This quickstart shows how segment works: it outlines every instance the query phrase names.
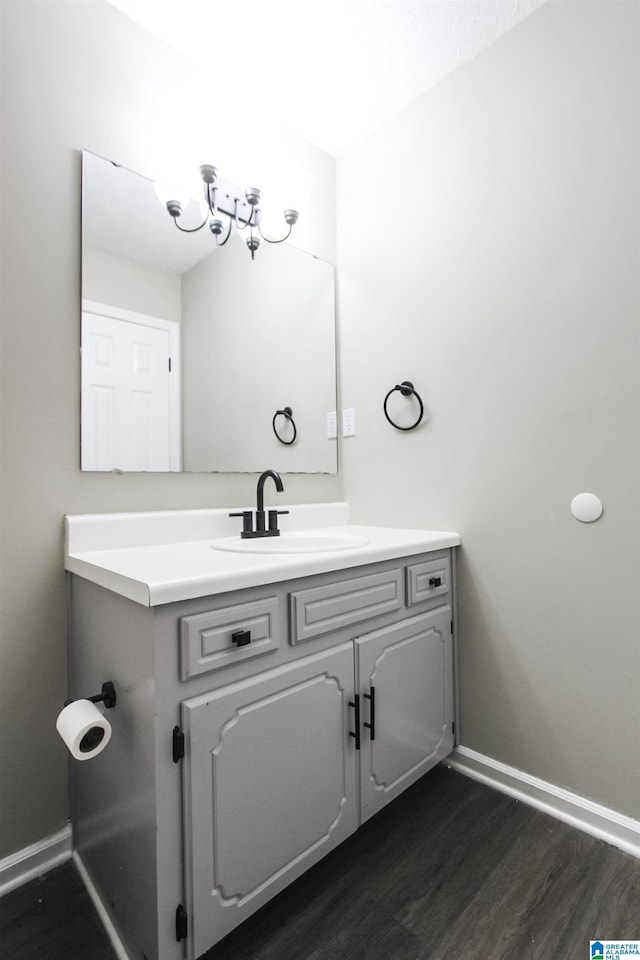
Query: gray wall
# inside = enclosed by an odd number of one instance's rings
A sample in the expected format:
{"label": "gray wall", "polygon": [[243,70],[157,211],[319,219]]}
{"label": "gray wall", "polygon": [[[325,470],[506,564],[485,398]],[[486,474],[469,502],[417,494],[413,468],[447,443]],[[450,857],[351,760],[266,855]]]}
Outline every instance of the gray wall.
{"label": "gray wall", "polygon": [[85,244],[82,250],[82,294],[85,299],[181,324],[181,277],[145,263],[124,257]]}
{"label": "gray wall", "polygon": [[[344,406],[357,408],[358,435],[344,443],[348,496],[359,520],[460,529],[464,538],[460,568],[463,743],[639,818],[640,644],[637,582],[640,574],[640,378],[638,374],[638,5],[624,2],[551,2],[339,162],[340,290]],[[182,60],[107,5],[91,2],[4,2],[0,4],[2,20],[2,606],[0,626],[0,858],[59,829],[67,817],[66,754],[52,727],[66,690],[65,605],[61,558],[63,513],[236,504],[254,497],[251,476],[104,476],[79,472],[80,149],[85,148],[152,175],[162,119],[159,105],[193,80]],[[301,246],[334,261],[333,162],[307,145],[291,142],[321,185],[300,228]],[[381,417],[385,391],[404,378],[414,380],[428,407],[430,421],[416,433],[398,434]],[[289,501],[341,498],[340,478],[290,477],[285,484]],[[580,490],[593,490],[605,500],[605,516],[595,525],[581,526],[568,515],[568,501]],[[381,209],[373,200],[381,182],[390,183],[398,198]]]}
{"label": "gray wall", "polygon": [[[551,2],[403,112],[338,164],[338,253],[343,407],[356,407],[358,435],[344,444],[346,489],[356,520],[457,529],[462,533],[460,576],[462,744],[632,816],[640,818],[640,607],[640,372],[639,361],[640,173],[640,5],[626,2]],[[385,423],[380,406],[387,390],[404,378],[416,383],[431,419],[415,433],[400,434]],[[570,517],[569,500],[581,491],[597,492],[606,506],[602,520],[587,526]],[[384,219],[374,199],[382,184],[386,196]]]}
{"label": "gray wall", "polygon": [[[62,518],[64,513],[203,507],[253,502],[256,476],[210,475],[84,475],[79,471],[80,151],[85,148],[153,176],[163,136],[180,143],[190,132],[177,128],[175,114],[162,116],[165,101],[197,105],[196,89],[207,89],[177,55],[111,7],[101,2],[0,2],[2,36],[2,494],[0,662],[0,859],[60,829],[67,819],[67,755],[53,725],[66,693],[66,636],[64,579],[62,567]],[[305,142],[289,137],[284,147],[313,173],[314,189],[308,210],[298,227],[301,246],[335,263],[335,162]],[[343,487],[338,477],[289,476],[284,483],[289,502],[341,500]],[[206,110],[218,138],[224,137],[215,111]],[[215,99],[228,101],[233,82],[227,92],[218,80]],[[267,148],[281,145],[276,132]]]}
{"label": "gray wall", "polygon": [[[255,471],[261,463],[278,462],[282,471],[332,473],[337,471],[336,439],[327,439],[327,413],[336,409],[335,283],[333,266],[286,244],[262,244],[252,264],[244,242],[232,237],[222,250],[196,264],[182,276],[183,464],[185,470]],[[272,429],[273,414],[287,405],[292,408],[297,433],[295,444],[282,445]],[[276,424],[285,440],[293,436],[282,416]]]}

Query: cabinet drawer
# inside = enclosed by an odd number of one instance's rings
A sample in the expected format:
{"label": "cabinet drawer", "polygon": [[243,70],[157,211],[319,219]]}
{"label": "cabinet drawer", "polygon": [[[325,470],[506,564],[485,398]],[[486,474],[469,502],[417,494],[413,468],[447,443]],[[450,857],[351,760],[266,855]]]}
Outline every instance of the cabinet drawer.
{"label": "cabinet drawer", "polygon": [[451,570],[449,556],[408,565],[406,569],[407,585],[407,607],[448,595],[451,589]]}
{"label": "cabinet drawer", "polygon": [[402,608],[402,572],[400,567],[383,572],[369,575],[290,593],[291,623],[291,643],[296,644],[382,614]]}
{"label": "cabinet drawer", "polygon": [[[270,597],[251,602],[223,608],[204,613],[180,618],[180,655],[181,679],[185,681],[195,676],[278,649],[281,627],[277,597]],[[233,635],[241,631],[249,631],[251,641],[241,646],[234,642]]]}

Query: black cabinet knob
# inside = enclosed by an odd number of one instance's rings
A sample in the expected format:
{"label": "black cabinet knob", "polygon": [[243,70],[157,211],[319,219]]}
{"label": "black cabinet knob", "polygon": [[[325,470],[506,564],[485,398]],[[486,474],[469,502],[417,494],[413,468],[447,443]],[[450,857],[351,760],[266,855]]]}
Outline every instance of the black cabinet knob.
{"label": "black cabinet knob", "polygon": [[439,587],[442,585],[442,581],[441,577],[431,577],[429,580],[429,585],[432,587]]}
{"label": "black cabinet knob", "polygon": [[251,635],[249,630],[240,630],[232,633],[231,636],[232,642],[238,646],[236,647],[242,647],[248,645],[251,641]]}

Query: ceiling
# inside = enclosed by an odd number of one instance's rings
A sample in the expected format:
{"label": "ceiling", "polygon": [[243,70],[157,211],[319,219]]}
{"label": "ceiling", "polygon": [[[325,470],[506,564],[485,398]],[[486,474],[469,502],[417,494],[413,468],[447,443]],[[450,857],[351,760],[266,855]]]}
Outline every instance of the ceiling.
{"label": "ceiling", "polygon": [[337,158],[451,72],[469,60],[541,6],[547,0],[321,0],[109,0],[117,8],[205,69],[218,91],[232,86],[234,99],[254,116],[268,116]]}
{"label": "ceiling", "polygon": [[[186,236],[178,231],[158,198],[153,181],[110,161],[83,150],[82,239],[84,248],[96,248],[126,259],[143,263],[175,275],[182,275],[216,249],[213,237],[207,229]],[[195,225],[202,221],[202,213],[195,203],[185,210],[186,223]]]}

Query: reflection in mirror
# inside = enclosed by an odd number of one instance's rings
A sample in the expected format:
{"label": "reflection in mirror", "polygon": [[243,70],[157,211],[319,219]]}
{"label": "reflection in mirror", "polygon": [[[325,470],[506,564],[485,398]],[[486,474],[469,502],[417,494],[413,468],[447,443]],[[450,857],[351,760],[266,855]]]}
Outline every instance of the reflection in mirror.
{"label": "reflection in mirror", "polygon": [[[334,267],[286,243],[261,246],[253,262],[241,237],[233,235],[225,246],[218,248],[208,231],[185,235],[176,230],[157,196],[153,181],[85,151],[83,155],[82,334],[82,470],[259,472],[270,466],[282,472],[335,473],[337,468],[336,440],[327,438],[327,413],[336,410]],[[295,440],[284,444],[273,429],[274,415],[287,407],[294,412]],[[285,417],[277,417],[278,433],[288,442],[294,434]],[[198,204],[192,200],[182,219],[198,223]]]}

